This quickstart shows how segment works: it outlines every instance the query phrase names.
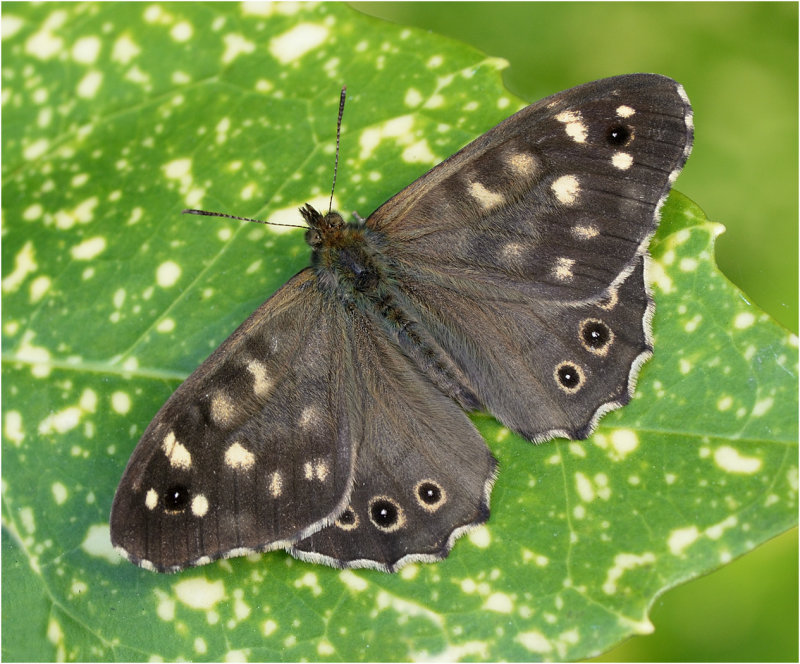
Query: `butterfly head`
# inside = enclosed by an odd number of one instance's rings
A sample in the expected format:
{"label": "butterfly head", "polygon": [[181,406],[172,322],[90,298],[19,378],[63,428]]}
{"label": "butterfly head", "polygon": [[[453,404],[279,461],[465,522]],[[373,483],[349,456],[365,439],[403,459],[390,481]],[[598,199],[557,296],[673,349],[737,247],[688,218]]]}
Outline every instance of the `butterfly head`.
{"label": "butterfly head", "polygon": [[318,249],[330,238],[345,227],[346,223],[340,214],[334,211],[330,211],[324,215],[308,204],[302,208],[300,208],[300,212],[309,227],[305,236],[306,242],[314,249]]}

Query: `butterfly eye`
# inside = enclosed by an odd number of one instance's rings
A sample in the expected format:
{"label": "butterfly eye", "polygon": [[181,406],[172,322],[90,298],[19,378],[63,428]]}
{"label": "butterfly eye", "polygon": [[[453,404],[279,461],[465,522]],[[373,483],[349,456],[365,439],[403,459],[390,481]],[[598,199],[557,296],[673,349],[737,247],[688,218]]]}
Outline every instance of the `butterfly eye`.
{"label": "butterfly eye", "polygon": [[384,496],[375,498],[370,502],[369,511],[370,518],[373,524],[380,530],[384,532],[394,532],[403,526],[405,522],[405,518],[402,509],[396,501]]}
{"label": "butterfly eye", "polygon": [[607,352],[613,339],[613,333],[609,327],[603,322],[597,319],[586,319],[581,323],[580,336],[581,342],[587,350],[597,355],[605,355]]}
{"label": "butterfly eye", "polygon": [[313,248],[319,248],[322,244],[322,236],[315,228],[311,228],[306,231],[305,236],[305,241]]}
{"label": "butterfly eye", "polygon": [[183,485],[173,485],[163,493],[162,497],[165,509],[171,512],[183,511],[189,504],[191,493],[187,487]]}
{"label": "butterfly eye", "polygon": [[424,480],[416,485],[416,495],[421,507],[427,511],[434,512],[445,503],[446,494],[442,487],[437,483],[431,480]]}
{"label": "butterfly eye", "polygon": [[626,126],[619,124],[610,126],[607,131],[606,138],[608,143],[613,146],[621,146],[626,144],[631,137],[631,132]]}
{"label": "butterfly eye", "polygon": [[580,389],[584,380],[583,371],[577,365],[567,362],[562,362],[556,368],[554,375],[561,389],[569,394],[576,393]]}

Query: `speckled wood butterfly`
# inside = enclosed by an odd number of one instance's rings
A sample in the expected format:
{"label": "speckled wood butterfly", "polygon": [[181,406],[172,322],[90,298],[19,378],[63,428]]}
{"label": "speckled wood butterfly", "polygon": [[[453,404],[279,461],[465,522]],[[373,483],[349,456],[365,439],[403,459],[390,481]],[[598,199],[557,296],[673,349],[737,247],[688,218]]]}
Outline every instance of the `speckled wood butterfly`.
{"label": "speckled wood butterfly", "polygon": [[119,553],[144,568],[166,572],[255,551],[283,548],[298,558],[343,567],[371,567],[392,572],[409,561],[433,561],[446,557],[458,535],[487,520],[496,461],[464,411],[484,410],[529,440],[588,437],[601,415],[629,401],[638,369],[651,353],[650,321],[654,307],[645,283],[648,243],[670,188],[690,153],[693,131],[691,106],[680,84],[660,75],[632,74],[593,82],[553,95],[518,112],[412,183],[364,220],[348,223],[336,212],[320,213],[307,204],[302,210],[312,263],[274,294],[175,391],[149,425],[133,453],[117,491],[111,512],[111,538]]}

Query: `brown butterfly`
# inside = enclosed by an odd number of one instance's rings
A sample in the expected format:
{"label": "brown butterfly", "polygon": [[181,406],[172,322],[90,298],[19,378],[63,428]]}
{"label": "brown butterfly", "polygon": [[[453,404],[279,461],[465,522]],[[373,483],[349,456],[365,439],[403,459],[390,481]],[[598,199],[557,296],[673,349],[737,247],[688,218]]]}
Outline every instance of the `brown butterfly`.
{"label": "brown butterfly", "polygon": [[639,367],[651,354],[650,321],[654,307],[644,281],[648,244],[667,194],[690,153],[693,132],[691,104],[679,83],[660,75],[632,74],[593,82],[553,95],[518,112],[415,181],[363,220],[348,224],[337,212],[319,213],[307,204],[302,210],[312,263],[274,294],[181,385],[156,415],[133,452],[114,499],[110,537],[121,554],[144,568],[168,572],[254,551],[284,548],[299,558],[341,567],[371,567],[392,572],[407,562],[445,558],[459,534],[487,520],[496,461],[464,411],[487,410],[510,429],[535,442],[558,436],[586,438],[604,413],[628,403]]}

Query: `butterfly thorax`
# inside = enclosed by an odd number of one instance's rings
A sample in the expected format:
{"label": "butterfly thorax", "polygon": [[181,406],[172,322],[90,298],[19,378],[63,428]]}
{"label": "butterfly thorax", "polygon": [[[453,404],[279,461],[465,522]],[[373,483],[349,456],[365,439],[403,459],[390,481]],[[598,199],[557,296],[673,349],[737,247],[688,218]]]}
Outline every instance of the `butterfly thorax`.
{"label": "butterfly thorax", "polygon": [[390,261],[382,251],[385,240],[381,232],[370,228],[362,222],[348,224],[338,212],[320,213],[307,204],[300,212],[310,227],[306,234],[306,241],[312,248],[312,267],[316,273],[318,288],[351,309],[356,309],[373,320],[416,366],[443,392],[467,409],[479,408],[480,403],[466,377],[431,334],[420,323],[419,313],[399,285]]}
{"label": "butterfly thorax", "polygon": [[318,282],[323,291],[334,294],[347,304],[362,304],[356,300],[376,300],[382,297],[382,286],[390,275],[375,241],[374,234],[362,223],[347,224],[338,212],[332,211],[323,215],[307,204],[300,212],[309,225],[305,240],[312,248],[312,266],[317,275]]}

